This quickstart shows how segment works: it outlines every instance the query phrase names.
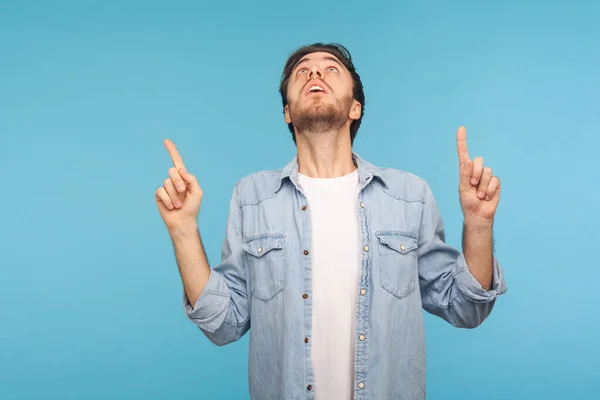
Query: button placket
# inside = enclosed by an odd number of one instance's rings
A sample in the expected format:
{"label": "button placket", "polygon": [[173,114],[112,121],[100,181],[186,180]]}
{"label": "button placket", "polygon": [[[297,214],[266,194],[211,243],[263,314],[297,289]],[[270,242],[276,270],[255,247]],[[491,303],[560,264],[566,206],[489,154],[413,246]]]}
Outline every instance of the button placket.
{"label": "button placket", "polygon": [[[300,237],[300,244],[302,253],[305,257],[302,257],[302,266],[303,282],[301,290],[304,308],[303,316],[304,324],[304,336],[302,340],[305,344],[305,357],[310,357],[309,345],[311,333],[310,322],[310,294],[312,282],[311,277],[312,262],[309,256],[310,252],[311,226],[310,211],[308,202],[305,195],[299,187],[295,187],[299,191],[300,211],[301,209],[302,231]],[[305,386],[307,392],[313,391],[312,382]],[[305,374],[305,382],[311,382],[313,378]]]}
{"label": "button placket", "polygon": [[366,337],[369,333],[368,326],[369,305],[367,299],[367,294],[369,282],[370,266],[372,259],[371,255],[369,227],[365,204],[369,202],[361,198],[362,191],[371,179],[369,175],[364,180],[365,184],[361,188],[359,192],[358,205],[358,214],[360,222],[361,241],[363,245],[363,249],[361,265],[361,274],[359,290],[358,308],[356,314],[358,331],[355,337],[356,354],[355,358],[356,367],[354,372],[355,386],[356,390],[365,388],[365,381],[367,378],[367,368],[368,358],[366,342]]}

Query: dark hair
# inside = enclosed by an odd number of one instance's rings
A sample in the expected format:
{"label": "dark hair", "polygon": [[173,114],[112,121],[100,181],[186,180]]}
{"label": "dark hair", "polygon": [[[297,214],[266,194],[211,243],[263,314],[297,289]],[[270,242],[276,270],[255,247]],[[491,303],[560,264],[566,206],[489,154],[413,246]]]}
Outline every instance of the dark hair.
{"label": "dark hair", "polygon": [[[353,98],[361,104],[361,115],[359,119],[352,121],[350,128],[351,144],[353,142],[361,123],[364,114],[365,104],[365,97],[362,83],[360,77],[353,64],[351,56],[348,50],[342,45],[334,43],[329,44],[315,43],[314,44],[302,46],[296,50],[291,54],[286,62],[281,78],[279,91],[281,95],[284,110],[287,103],[287,88],[289,79],[296,64],[306,55],[317,52],[326,52],[336,57],[350,73],[353,80]],[[296,139],[293,125],[291,122],[288,126],[293,138],[295,144]]]}

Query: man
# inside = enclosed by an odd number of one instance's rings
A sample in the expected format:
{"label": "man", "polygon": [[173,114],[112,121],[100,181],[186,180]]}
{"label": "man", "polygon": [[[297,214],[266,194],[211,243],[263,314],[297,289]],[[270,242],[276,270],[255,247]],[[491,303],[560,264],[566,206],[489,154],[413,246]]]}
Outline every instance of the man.
{"label": "man", "polygon": [[196,223],[203,193],[195,177],[186,169],[172,141],[164,141],[175,165],[156,194],[157,207],[170,233],[184,287],[184,312],[212,342],[220,346],[237,340],[250,330],[249,361],[250,397],[260,399],[425,399],[425,340],[421,308],[459,327],[476,328],[490,314],[496,298],[506,290],[501,269],[493,255],[492,227],[500,193],[500,183],[480,157],[470,160],[467,150],[465,129],[458,128],[457,143],[460,172],[459,194],[464,216],[462,253],[446,244],[443,224],[428,183],[409,173],[370,164],[351,150],[363,116],[365,103],[362,84],[346,48],[339,45],[314,44],[300,48],[287,59],[280,86],[285,118],[297,147],[297,153],[283,170],[258,172],[237,181],[231,198],[221,263],[210,269]]}

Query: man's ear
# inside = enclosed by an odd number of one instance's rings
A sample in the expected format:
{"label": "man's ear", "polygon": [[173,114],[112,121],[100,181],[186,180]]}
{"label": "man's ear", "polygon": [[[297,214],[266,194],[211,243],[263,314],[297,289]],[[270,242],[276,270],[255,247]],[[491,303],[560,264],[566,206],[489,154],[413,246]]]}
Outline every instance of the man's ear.
{"label": "man's ear", "polygon": [[291,119],[289,111],[289,107],[287,104],[284,108],[284,119],[287,124],[290,124],[292,122]]}
{"label": "man's ear", "polygon": [[360,119],[362,106],[361,105],[358,101],[354,100],[353,99],[353,103],[350,109],[349,115],[349,119],[356,120]]}

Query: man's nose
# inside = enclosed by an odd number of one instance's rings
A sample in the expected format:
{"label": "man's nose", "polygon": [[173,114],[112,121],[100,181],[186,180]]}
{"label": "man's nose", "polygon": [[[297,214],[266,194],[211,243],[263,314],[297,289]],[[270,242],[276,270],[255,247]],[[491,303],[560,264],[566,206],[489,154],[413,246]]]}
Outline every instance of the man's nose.
{"label": "man's nose", "polygon": [[309,77],[311,79],[317,78],[321,78],[322,76],[320,69],[316,66],[310,70]]}

